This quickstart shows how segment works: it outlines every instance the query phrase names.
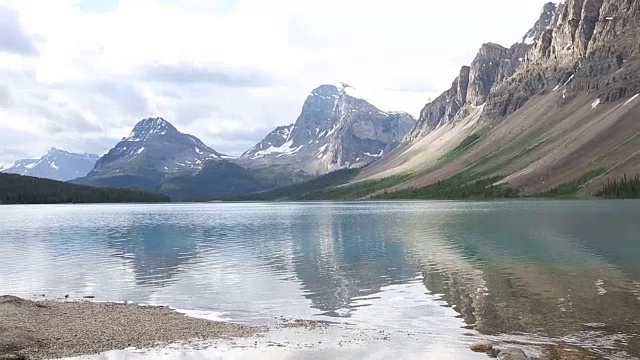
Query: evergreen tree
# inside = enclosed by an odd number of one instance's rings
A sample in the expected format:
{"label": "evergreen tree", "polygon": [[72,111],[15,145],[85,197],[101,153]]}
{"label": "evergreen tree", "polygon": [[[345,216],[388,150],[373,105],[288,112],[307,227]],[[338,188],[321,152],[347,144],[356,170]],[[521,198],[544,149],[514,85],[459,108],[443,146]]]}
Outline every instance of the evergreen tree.
{"label": "evergreen tree", "polygon": [[597,196],[608,198],[640,198],[640,174],[634,175],[636,176],[630,180],[625,173],[621,179],[609,179],[606,184],[604,184],[600,191],[597,194]]}

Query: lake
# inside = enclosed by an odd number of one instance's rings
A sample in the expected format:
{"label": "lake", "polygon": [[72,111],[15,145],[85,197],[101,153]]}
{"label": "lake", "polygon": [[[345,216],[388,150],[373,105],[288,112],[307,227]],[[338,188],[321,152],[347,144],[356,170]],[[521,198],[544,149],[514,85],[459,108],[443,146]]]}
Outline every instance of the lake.
{"label": "lake", "polygon": [[[520,201],[485,202],[224,203],[192,204],[0,206],[0,294],[11,294],[31,299],[94,296],[96,300],[169,305],[192,315],[257,325],[275,325],[281,318],[327,320],[337,325],[321,331],[277,330],[254,343],[217,344],[215,349],[162,349],[162,359],[232,358],[237,359],[311,359],[321,355],[337,359],[380,359],[394,357],[405,359],[487,359],[468,350],[469,343],[485,338],[502,345],[514,344],[537,356],[550,347],[586,351],[596,358],[637,359],[640,353],[640,201]],[[160,353],[118,352],[91,357],[97,359],[158,358]]]}

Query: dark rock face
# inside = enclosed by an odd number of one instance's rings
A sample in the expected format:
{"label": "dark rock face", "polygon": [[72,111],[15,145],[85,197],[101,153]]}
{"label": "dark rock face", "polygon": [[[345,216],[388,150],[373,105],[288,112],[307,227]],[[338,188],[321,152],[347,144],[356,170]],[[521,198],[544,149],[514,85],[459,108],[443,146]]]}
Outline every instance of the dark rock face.
{"label": "dark rock face", "polygon": [[416,138],[423,134],[423,131],[438,127],[443,122],[447,122],[452,120],[466,102],[469,87],[470,77],[470,67],[464,65],[460,71],[459,75],[454,81],[450,89],[423,108],[419,119],[410,137]]}
{"label": "dark rock face", "polygon": [[421,137],[441,125],[448,123],[465,116],[468,112],[467,107],[477,108],[485,104],[492,93],[501,83],[512,76],[525,60],[527,53],[538,44],[545,41],[545,34],[558,20],[557,5],[553,3],[547,3],[544,7],[539,19],[529,31],[523,36],[522,40],[508,48],[492,43],[486,43],[481,46],[477,55],[469,67],[464,66],[452,84],[451,88],[424,107],[415,127],[404,141],[409,142]]}
{"label": "dark rock face", "polygon": [[78,154],[52,148],[45,155],[38,159],[32,159],[18,160],[11,166],[1,171],[3,172],[43,178],[61,181],[66,181],[78,178],[87,175],[93,168],[99,156],[92,154]]}
{"label": "dark rock face", "polygon": [[[547,3],[544,7],[539,19],[520,41],[507,49],[495,44],[484,44],[471,65],[466,101],[462,104],[449,105],[460,91],[453,87],[424,107],[416,127],[404,141],[411,141],[431,131],[437,126],[465,116],[468,112],[467,107],[484,106],[480,122],[496,122],[516,111],[539,92],[561,90],[565,99],[571,99],[577,92],[595,92],[594,96],[604,102],[632,96],[640,92],[640,0],[568,0],[561,4]],[[460,82],[457,78],[454,85]]]}
{"label": "dark rock face", "polygon": [[363,166],[374,161],[395,147],[410,129],[414,126],[415,121],[409,114],[398,112],[383,112],[366,101],[355,96],[349,85],[343,84],[339,86],[323,85],[313,90],[304,103],[301,113],[295,124],[277,128],[258,144],[241,156],[239,163],[253,167],[265,167],[274,166],[285,167],[292,171],[301,171],[310,175],[320,175],[337,169]]}
{"label": "dark rock face", "polygon": [[510,72],[506,64],[510,61],[511,54],[510,50],[499,45],[491,43],[487,43],[482,45],[476,57],[472,62],[471,67],[468,94],[468,102],[474,106],[478,106],[484,104],[488,95],[490,93],[499,77],[505,77],[504,72]]}
{"label": "dark rock face", "polygon": [[640,0],[567,0],[566,4],[560,7],[561,12],[555,27],[546,30],[541,40],[529,52],[524,63],[514,76],[503,82],[491,96],[483,115],[484,121],[497,121],[517,110],[529,99],[543,90],[561,90],[564,98],[569,99],[579,92],[594,92],[594,98],[598,98],[602,102],[613,101],[640,93]]}
{"label": "dark rock face", "polygon": [[[129,136],[125,137],[97,162],[94,168],[86,177],[75,180],[75,183],[105,187],[140,189],[159,192],[163,190],[163,185],[169,178],[194,175],[204,168],[207,163],[213,161],[224,161],[225,156],[207,146],[194,136],[179,132],[172,124],[161,118],[146,118],[136,124]],[[177,193],[181,190],[171,187],[172,193]]]}

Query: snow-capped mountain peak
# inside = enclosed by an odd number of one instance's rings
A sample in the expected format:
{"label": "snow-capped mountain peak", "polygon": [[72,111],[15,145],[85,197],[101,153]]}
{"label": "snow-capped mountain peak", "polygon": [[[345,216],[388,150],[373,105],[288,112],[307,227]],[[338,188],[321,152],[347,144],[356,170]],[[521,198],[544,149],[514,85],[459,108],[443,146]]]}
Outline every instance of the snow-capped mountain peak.
{"label": "snow-capped mountain peak", "polygon": [[157,135],[161,136],[165,135],[169,132],[177,132],[176,128],[164,119],[160,117],[154,118],[147,118],[140,121],[136,124],[131,132],[123,141],[135,142],[138,141],[143,141],[147,139],[152,136]]}
{"label": "snow-capped mountain peak", "polygon": [[54,148],[50,148],[48,152],[40,158],[34,159],[23,159],[10,164],[0,171],[8,173],[13,173],[27,176],[31,176],[45,178],[62,181],[66,181],[78,178],[86,175],[94,166],[99,157],[94,154],[86,154],[74,153]]}
{"label": "snow-capped mountain peak", "polygon": [[321,174],[341,168],[363,166],[377,159],[395,146],[414,124],[415,120],[408,114],[399,112],[389,113],[380,110],[363,99],[353,86],[341,82],[337,84],[326,84],[313,89],[303,105],[301,113],[296,122],[291,125],[278,127],[252,148],[240,157],[261,165],[285,165],[291,167],[299,167],[302,171],[312,174]]}
{"label": "snow-capped mountain peak", "polygon": [[95,168],[87,177],[104,177],[130,175],[138,175],[144,173],[162,174],[170,174],[180,172],[196,172],[201,169],[206,161],[227,158],[227,156],[212,149],[194,136],[182,133],[166,120],[160,117],[143,119],[136,124],[130,134],[119,142],[104,156],[97,162]]}

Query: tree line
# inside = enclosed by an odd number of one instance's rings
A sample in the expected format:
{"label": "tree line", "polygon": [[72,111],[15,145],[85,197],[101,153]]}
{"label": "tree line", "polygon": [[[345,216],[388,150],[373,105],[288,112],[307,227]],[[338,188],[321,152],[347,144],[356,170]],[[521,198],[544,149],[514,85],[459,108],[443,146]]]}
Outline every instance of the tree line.
{"label": "tree line", "polygon": [[625,173],[621,179],[609,179],[606,184],[603,185],[601,189],[597,194],[597,196],[608,198],[640,198],[640,174],[635,175],[633,178],[628,178]]}
{"label": "tree line", "polygon": [[47,204],[70,203],[129,203],[166,202],[170,200],[167,196],[142,191],[106,188],[98,188],[27,176],[0,173],[0,204]]}
{"label": "tree line", "polygon": [[433,200],[473,200],[503,198],[514,198],[519,197],[519,190],[502,185],[494,185],[504,177],[500,176],[475,180],[461,174],[452,177],[421,188],[410,188],[392,192],[383,191],[383,193],[377,196],[378,199],[387,199],[410,200],[414,199]]}

